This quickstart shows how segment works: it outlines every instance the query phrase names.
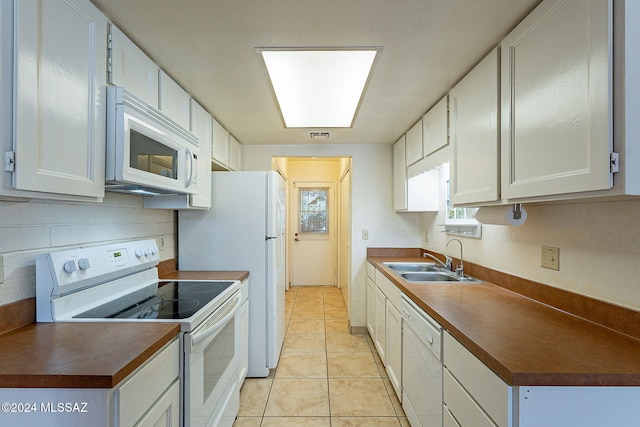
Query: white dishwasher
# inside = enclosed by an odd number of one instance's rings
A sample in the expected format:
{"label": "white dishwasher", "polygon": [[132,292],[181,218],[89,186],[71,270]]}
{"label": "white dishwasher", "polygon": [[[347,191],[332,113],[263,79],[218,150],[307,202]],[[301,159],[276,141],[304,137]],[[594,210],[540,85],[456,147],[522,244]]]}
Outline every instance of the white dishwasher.
{"label": "white dishwasher", "polygon": [[441,358],[442,340],[442,328],[439,324],[407,297],[403,293],[402,298],[403,338],[402,343],[402,380],[403,396],[402,405],[405,413],[412,427],[421,427],[442,426],[442,403],[443,399],[442,376],[443,371]]}

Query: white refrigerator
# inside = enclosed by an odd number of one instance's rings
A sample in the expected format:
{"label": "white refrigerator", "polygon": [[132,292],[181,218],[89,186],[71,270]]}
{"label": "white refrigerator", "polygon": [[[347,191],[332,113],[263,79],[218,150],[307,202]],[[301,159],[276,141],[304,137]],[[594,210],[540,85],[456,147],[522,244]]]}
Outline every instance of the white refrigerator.
{"label": "white refrigerator", "polygon": [[271,369],[276,367],[284,340],[285,328],[284,312],[285,278],[285,182],[278,173],[271,171],[241,171],[237,172],[211,172],[212,208],[206,211],[193,210],[179,211],[178,238],[178,265],[180,270],[249,270],[249,356],[248,377],[266,377]]}

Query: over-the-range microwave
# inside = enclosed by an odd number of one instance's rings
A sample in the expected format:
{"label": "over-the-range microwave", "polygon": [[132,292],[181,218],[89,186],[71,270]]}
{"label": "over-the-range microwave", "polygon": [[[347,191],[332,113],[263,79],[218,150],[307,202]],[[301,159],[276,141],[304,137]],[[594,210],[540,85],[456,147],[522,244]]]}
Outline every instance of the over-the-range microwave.
{"label": "over-the-range microwave", "polygon": [[107,134],[106,167],[106,190],[147,195],[170,194],[197,194],[198,165],[198,139],[192,133],[175,123],[161,112],[142,101],[122,87],[110,86],[107,90]]}

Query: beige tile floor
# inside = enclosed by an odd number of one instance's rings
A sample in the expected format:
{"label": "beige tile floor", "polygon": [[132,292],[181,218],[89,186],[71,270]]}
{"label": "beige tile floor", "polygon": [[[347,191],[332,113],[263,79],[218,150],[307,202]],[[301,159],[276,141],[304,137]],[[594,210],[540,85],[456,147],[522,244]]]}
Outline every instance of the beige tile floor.
{"label": "beige tile floor", "polygon": [[367,427],[409,426],[383,366],[368,335],[350,334],[347,325],[347,310],[339,289],[331,287],[296,287],[287,291],[285,311],[287,330],[278,367],[266,378],[247,378],[241,390],[239,415],[233,426],[238,427],[270,426]]}

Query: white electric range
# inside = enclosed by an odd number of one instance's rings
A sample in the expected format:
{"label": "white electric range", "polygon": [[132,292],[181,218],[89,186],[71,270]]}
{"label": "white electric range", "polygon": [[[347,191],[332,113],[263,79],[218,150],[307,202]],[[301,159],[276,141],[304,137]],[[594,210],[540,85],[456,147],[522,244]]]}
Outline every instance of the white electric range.
{"label": "white electric range", "polygon": [[159,251],[155,241],[151,239],[58,251],[38,256],[36,263],[36,301],[38,322],[79,321],[173,322],[181,325],[180,340],[183,353],[181,360],[181,418],[184,427],[207,426],[231,426],[239,408],[239,383],[240,355],[238,311],[242,301],[239,280],[181,280],[159,281],[157,266],[160,260]]}

